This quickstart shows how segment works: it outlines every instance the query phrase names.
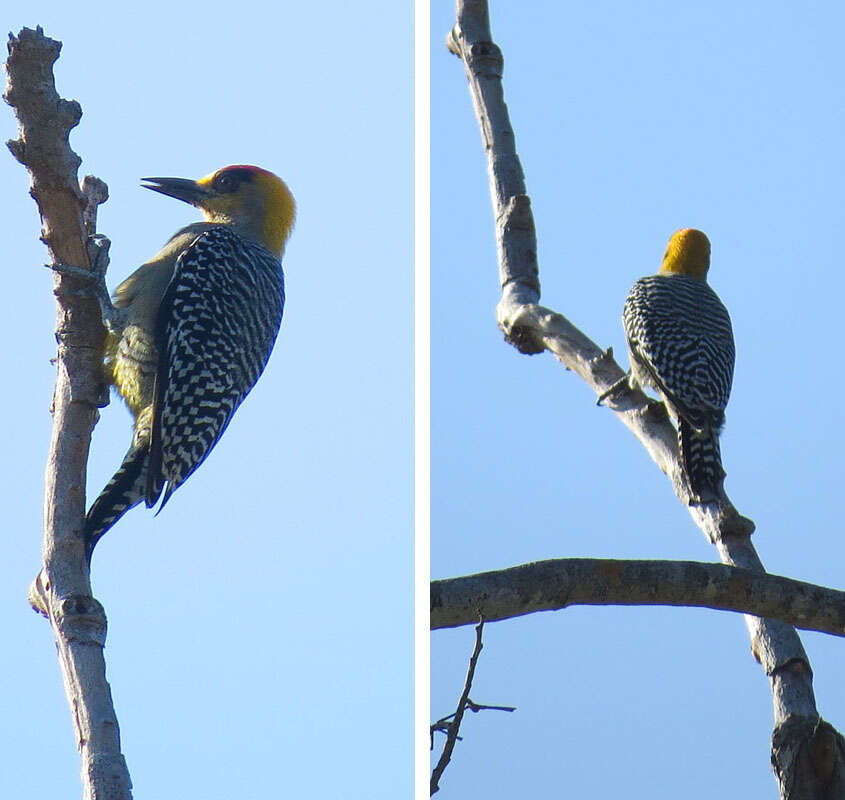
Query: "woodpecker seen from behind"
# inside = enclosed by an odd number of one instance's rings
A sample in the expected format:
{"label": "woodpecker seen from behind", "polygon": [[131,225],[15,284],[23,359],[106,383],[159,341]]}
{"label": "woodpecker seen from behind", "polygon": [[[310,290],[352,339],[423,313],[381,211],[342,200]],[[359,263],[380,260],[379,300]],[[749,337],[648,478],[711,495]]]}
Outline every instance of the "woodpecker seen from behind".
{"label": "woodpecker seen from behind", "polygon": [[295,203],[285,183],[274,174],[256,167],[239,165],[224,168],[197,181],[175,178],[147,178],[145,187],[188,203],[202,211],[204,220],[180,229],[158,253],[118,286],[111,303],[101,297],[108,332],[105,363],[106,378],[127,404],[135,420],[132,444],[121,466],[88,511],[84,530],[89,557],[97,541],[124,513],[142,501],[150,508],[163,496],[161,507],[208,455],[264,369],[278,333],[284,304],[284,282],[280,259],[294,223]]}
{"label": "woodpecker seen from behind", "polygon": [[710,259],[710,242],[703,232],[693,229],[683,229],[672,235],[657,274],[640,279],[632,287],[622,311],[631,367],[627,376],[601,398],[610,395],[626,381],[633,388],[653,387],[659,394],[677,425],[680,462],[688,485],[691,503],[706,503],[720,498],[725,472],[721,463],[719,436],[725,421],[725,409],[730,395],[735,359],[735,349],[730,317],[724,305],[707,282]]}

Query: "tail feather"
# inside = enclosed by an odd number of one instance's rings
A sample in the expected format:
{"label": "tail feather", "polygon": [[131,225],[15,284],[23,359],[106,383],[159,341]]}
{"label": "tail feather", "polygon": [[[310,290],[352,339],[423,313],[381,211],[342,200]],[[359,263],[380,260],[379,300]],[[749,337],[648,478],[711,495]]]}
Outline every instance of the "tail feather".
{"label": "tail feather", "polygon": [[698,503],[710,502],[718,499],[722,491],[722,483],[726,474],[722,466],[719,441],[719,428],[712,425],[706,426],[703,431],[698,431],[682,417],[678,425],[678,441],[681,464],[689,487],[693,502]]}
{"label": "tail feather", "polygon": [[146,479],[146,465],[149,448],[146,444],[139,447],[133,446],[126,455],[120,467],[92,505],[87,514],[84,532],[89,559],[97,542],[122,515],[145,499]]}

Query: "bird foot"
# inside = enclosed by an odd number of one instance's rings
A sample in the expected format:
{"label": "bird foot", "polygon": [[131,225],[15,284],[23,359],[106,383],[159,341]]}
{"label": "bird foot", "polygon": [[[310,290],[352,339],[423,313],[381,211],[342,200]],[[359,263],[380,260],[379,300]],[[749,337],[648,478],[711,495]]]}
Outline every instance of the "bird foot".
{"label": "bird foot", "polygon": [[110,240],[102,235],[96,234],[88,238],[87,247],[90,269],[60,263],[47,265],[51,269],[61,275],[75,278],[84,284],[85,288],[73,293],[92,295],[98,301],[104,326],[111,333],[118,333],[125,328],[127,315],[125,310],[113,307],[105,282],[105,276],[109,261]]}
{"label": "bird foot", "polygon": [[596,405],[601,407],[607,399],[617,399],[624,391],[628,391],[630,388],[628,384],[628,381],[630,373],[626,373],[623,377],[618,380],[607,390],[598,397]]}

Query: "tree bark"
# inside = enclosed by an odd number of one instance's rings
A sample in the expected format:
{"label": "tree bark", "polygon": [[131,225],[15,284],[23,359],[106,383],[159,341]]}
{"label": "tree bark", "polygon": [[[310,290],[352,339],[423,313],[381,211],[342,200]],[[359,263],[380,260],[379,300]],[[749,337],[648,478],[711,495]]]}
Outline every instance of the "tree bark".
{"label": "tree bark", "polygon": [[472,624],[481,616],[487,623],[541,611],[560,610],[576,605],[652,605],[702,607],[777,618],[801,628],[845,637],[845,592],[782,577],[719,564],[681,561],[571,558],[541,561],[496,571],[431,582],[431,629],[454,627]]}
{"label": "tree bark", "polygon": [[[57,299],[57,377],[53,398],[53,428],[45,478],[43,567],[29,591],[33,607],[48,618],[53,630],[82,765],[83,797],[87,800],[130,800],[132,783],[120,748],[119,729],[106,676],[103,651],[106,634],[106,617],[102,605],[91,596],[90,572],[81,535],[85,509],[86,467],[92,429],[107,398],[101,376],[104,333],[98,304],[79,278],[55,273],[54,293]],[[7,143],[13,155],[29,170],[32,192],[43,221],[43,237],[53,263],[90,268],[86,238],[95,228],[96,206],[108,196],[104,182],[88,178],[83,193],[76,175],[81,161],[68,144],[69,131],[78,123],[82,113],[78,103],[58,97],[52,69],[62,44],[46,37],[40,27],[10,37],[5,99],[15,110],[19,123],[19,138]]]}

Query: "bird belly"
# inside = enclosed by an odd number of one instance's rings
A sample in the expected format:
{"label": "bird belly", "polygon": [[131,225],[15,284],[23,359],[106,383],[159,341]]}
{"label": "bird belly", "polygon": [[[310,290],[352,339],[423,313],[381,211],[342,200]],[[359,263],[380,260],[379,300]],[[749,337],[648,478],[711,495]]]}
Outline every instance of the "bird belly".
{"label": "bird belly", "polygon": [[118,393],[125,401],[136,420],[144,409],[152,404],[158,355],[152,334],[137,325],[129,324],[110,350],[108,364],[111,380]]}

